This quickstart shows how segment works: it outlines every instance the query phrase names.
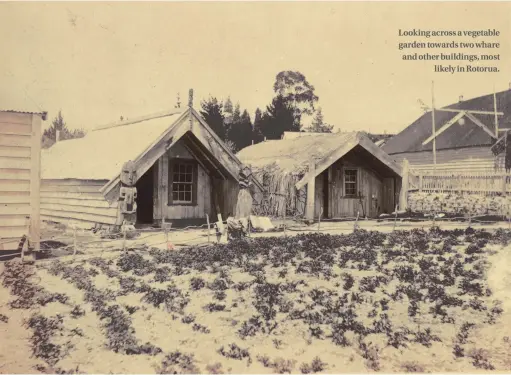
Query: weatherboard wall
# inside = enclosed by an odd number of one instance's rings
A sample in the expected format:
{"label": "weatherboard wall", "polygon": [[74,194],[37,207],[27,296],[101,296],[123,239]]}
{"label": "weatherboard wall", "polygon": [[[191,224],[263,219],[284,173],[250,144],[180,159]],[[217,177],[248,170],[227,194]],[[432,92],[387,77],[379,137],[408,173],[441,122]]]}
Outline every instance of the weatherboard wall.
{"label": "weatherboard wall", "polygon": [[17,249],[21,237],[25,234],[29,235],[32,242],[37,250],[39,247],[40,231],[39,202],[40,171],[41,123],[42,119],[40,114],[12,112],[0,112],[0,250],[13,250]]}
{"label": "weatherboard wall", "polygon": [[67,225],[71,224],[83,228],[92,228],[97,224],[112,225],[115,223],[117,212],[117,202],[109,204],[103,196],[100,189],[108,180],[90,180],[68,179],[62,179],[60,180],[42,180],[41,187],[41,219],[43,220],[65,224]]}

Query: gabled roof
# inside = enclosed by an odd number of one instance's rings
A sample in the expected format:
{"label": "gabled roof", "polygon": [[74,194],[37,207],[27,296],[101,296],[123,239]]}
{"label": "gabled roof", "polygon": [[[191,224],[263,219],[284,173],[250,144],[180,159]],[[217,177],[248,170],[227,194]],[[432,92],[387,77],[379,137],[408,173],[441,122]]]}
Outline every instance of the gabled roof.
{"label": "gabled roof", "polygon": [[[174,111],[166,112],[100,127],[95,129],[82,138],[63,141],[57,143],[49,149],[42,151],[42,163],[41,175],[43,179],[73,179],[108,180],[101,190],[105,197],[119,182],[119,175],[123,164],[131,159],[135,164],[139,178],[167,150],[173,146],[179,139],[183,138],[187,144],[199,153],[216,169],[238,180],[237,171],[231,165],[241,166],[239,159],[230,151],[193,108],[189,108],[184,111]],[[262,189],[259,181],[254,182]],[[221,165],[228,162],[229,166]]]}
{"label": "gabled roof", "polygon": [[303,177],[297,185],[298,189],[305,185],[311,177],[307,171],[311,163],[315,164],[314,175],[318,175],[343,156],[358,146],[365,150],[397,175],[401,177],[401,168],[384,152],[362,133],[358,132],[350,132],[346,133],[332,133],[327,136],[321,135],[313,135],[301,137],[294,139],[287,139],[266,141],[243,149],[237,155],[242,162],[251,166],[255,171],[270,168],[274,174],[291,174]]}
{"label": "gabled roof", "polygon": [[[432,151],[432,141],[425,145],[421,144],[432,135],[432,116],[431,111],[426,113],[398,134],[387,141],[383,148],[388,154],[427,151]],[[490,146],[493,142],[492,137],[484,131],[465,115],[465,124],[455,123],[442,133],[436,137],[436,150],[478,146]],[[494,111],[494,101],[493,94],[490,94],[456,103],[443,108],[485,111]],[[504,116],[498,116],[499,128],[511,127],[511,89],[496,93],[497,105],[497,111],[503,112]],[[438,130],[458,114],[454,112],[435,111],[435,129]],[[476,114],[475,116],[493,132],[495,131],[495,120],[493,115],[486,115]]]}
{"label": "gabled roof", "polygon": [[128,121],[116,123],[109,127],[99,127],[87,133],[85,137],[57,142],[52,147],[41,151],[41,179],[75,179],[108,180],[120,172],[123,164],[129,160],[134,160],[140,155],[159,137],[181,117],[183,112],[168,112],[165,116],[148,116],[140,121]]}
{"label": "gabled roof", "polygon": [[287,131],[283,133],[282,138],[283,139],[293,139],[301,137],[314,135],[315,136],[323,136],[331,134],[331,133],[308,132],[300,131],[302,132],[295,132]]}

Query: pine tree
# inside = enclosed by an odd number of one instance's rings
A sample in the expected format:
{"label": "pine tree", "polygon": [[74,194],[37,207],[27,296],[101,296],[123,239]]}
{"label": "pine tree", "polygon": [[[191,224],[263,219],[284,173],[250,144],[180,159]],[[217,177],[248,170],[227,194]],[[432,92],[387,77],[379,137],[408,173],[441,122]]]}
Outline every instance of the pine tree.
{"label": "pine tree", "polygon": [[262,113],[261,111],[258,107],[255,112],[254,123],[252,133],[252,139],[254,143],[258,143],[262,141],[264,137],[262,134],[261,126],[262,120]]}
{"label": "pine tree", "polygon": [[224,116],[222,111],[223,107],[222,103],[219,103],[215,97],[210,97],[209,99],[201,102],[201,106],[202,110],[199,112],[205,121],[218,136],[224,141],[226,137],[226,129],[224,120]]}
{"label": "pine tree", "polygon": [[288,103],[286,99],[279,95],[274,98],[271,104],[267,108],[265,113],[262,115],[261,126],[262,135],[268,139],[280,139],[282,135],[285,131],[300,131],[300,126],[295,120],[295,112],[293,107]]}
{"label": "pine tree", "polygon": [[85,136],[85,131],[82,129],[78,129],[70,130],[67,125],[63,118],[61,111],[59,111],[56,117],[53,119],[52,124],[49,128],[44,130],[42,137],[42,148],[49,148],[56,143],[57,131],[60,131],[59,137],[59,141],[67,140],[70,139],[81,138]]}
{"label": "pine tree", "polygon": [[309,132],[327,133],[331,133],[333,128],[333,125],[331,125],[324,123],[324,121],[321,107],[320,106],[317,110],[312,122],[311,126],[307,127],[305,130]]}

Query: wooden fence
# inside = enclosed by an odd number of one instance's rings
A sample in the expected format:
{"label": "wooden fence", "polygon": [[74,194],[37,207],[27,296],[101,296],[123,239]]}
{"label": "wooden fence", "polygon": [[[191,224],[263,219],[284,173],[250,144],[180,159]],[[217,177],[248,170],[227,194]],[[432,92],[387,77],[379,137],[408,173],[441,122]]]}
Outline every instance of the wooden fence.
{"label": "wooden fence", "polygon": [[469,171],[465,173],[461,172],[448,172],[436,171],[434,172],[420,172],[416,177],[417,184],[413,187],[421,192],[461,193],[474,194],[489,196],[505,194],[511,194],[511,173],[501,173],[490,171]]}

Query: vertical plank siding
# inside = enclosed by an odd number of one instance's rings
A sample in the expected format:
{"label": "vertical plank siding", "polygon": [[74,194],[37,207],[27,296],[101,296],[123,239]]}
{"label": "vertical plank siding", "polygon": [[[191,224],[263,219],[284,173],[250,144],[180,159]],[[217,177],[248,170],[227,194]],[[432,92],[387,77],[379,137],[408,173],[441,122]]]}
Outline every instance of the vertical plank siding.
{"label": "vertical plank siding", "polygon": [[[39,242],[39,187],[40,165],[41,119],[40,115],[25,113],[0,112],[0,250],[16,250],[21,237],[25,234],[29,236],[37,249]],[[31,233],[27,233],[30,222]]]}

